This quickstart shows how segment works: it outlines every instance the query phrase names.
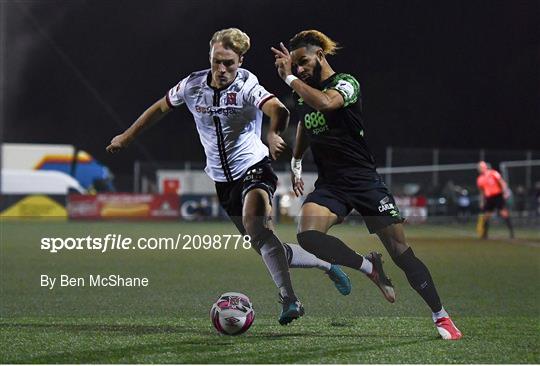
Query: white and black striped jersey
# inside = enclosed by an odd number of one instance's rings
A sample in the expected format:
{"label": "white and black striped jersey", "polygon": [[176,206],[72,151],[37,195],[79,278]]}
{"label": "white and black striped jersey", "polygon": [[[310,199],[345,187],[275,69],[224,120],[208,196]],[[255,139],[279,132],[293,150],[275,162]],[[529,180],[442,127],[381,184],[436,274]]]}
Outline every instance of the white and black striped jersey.
{"label": "white and black striped jersey", "polygon": [[261,142],[262,105],[274,96],[260,85],[256,76],[244,69],[238,69],[236,78],[227,88],[217,89],[210,86],[211,78],[210,68],[190,74],[168,91],[166,99],[170,107],[176,107],[185,104],[194,117],[197,130],[207,158],[205,171],[211,179],[217,182],[230,182],[239,178],[246,172],[248,168],[261,160],[269,154],[268,147]]}

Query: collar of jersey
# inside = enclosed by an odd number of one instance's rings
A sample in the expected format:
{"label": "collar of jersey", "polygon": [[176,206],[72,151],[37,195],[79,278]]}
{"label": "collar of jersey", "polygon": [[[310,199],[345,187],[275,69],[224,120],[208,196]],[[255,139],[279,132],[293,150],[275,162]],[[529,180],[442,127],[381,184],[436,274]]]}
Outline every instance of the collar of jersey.
{"label": "collar of jersey", "polygon": [[211,85],[211,76],[212,78],[211,70],[209,70],[207,75],[206,82],[207,86],[213,90],[216,91],[220,92],[220,91],[228,89],[236,80],[238,78],[239,72],[237,71],[235,78],[230,84],[221,88],[216,88]]}

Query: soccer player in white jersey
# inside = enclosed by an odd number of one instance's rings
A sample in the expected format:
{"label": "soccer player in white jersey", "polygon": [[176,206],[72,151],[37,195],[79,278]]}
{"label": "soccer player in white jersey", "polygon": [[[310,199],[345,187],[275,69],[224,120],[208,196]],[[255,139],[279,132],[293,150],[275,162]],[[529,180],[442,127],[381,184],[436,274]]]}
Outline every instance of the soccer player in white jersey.
{"label": "soccer player in white jersey", "polygon": [[[298,245],[282,243],[274,233],[271,221],[271,203],[277,182],[277,177],[271,168],[269,154],[275,159],[287,148],[279,133],[286,128],[290,113],[279,100],[258,83],[257,77],[247,70],[240,68],[244,55],[250,47],[250,38],[236,27],[217,31],[210,40],[210,69],[194,72],[182,80],[149,108],[123,133],[113,138],[106,151],[114,153],[126,147],[144,129],[160,119],[176,107],[185,104],[193,116],[207,159],[205,171],[215,184],[220,203],[241,233],[250,235],[255,249],[261,256],[279,290],[283,307],[279,320],[281,325],[287,324],[303,315],[304,311],[293,290],[288,267],[308,268],[313,267],[325,270],[340,292],[345,295],[349,293],[351,288],[349,278],[339,267],[319,259]],[[260,140],[263,113],[270,117],[270,129],[267,137],[269,148]]]}

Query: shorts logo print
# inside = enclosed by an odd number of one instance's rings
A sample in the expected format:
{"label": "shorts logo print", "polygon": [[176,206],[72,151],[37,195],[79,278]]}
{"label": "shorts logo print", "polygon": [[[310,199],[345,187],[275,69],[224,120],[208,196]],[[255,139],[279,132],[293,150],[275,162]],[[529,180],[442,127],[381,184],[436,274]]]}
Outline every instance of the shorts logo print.
{"label": "shorts logo print", "polygon": [[386,203],[388,204],[383,204],[379,206],[378,207],[379,212],[382,212],[390,210],[395,210],[396,208],[393,203]]}
{"label": "shorts logo print", "polygon": [[256,169],[252,169],[247,172],[245,178],[244,177],[244,182],[254,181],[258,181],[262,180],[263,170],[262,168],[254,168]]}

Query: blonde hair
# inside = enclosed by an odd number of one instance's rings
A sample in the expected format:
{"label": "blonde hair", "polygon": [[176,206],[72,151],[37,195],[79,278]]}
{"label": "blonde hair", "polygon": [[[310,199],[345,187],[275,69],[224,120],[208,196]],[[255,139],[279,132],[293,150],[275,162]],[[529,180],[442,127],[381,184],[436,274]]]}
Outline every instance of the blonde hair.
{"label": "blonde hair", "polygon": [[224,47],[232,50],[240,56],[242,56],[249,50],[250,46],[250,39],[248,35],[240,30],[236,28],[227,28],[215,32],[210,41],[210,48],[212,48],[214,44],[219,42],[223,44]]}
{"label": "blonde hair", "polygon": [[336,54],[336,51],[342,47],[338,47],[338,43],[323,33],[317,30],[305,30],[296,34],[289,42],[289,47],[291,51],[298,48],[312,46],[316,46],[320,47],[325,55],[332,55]]}

